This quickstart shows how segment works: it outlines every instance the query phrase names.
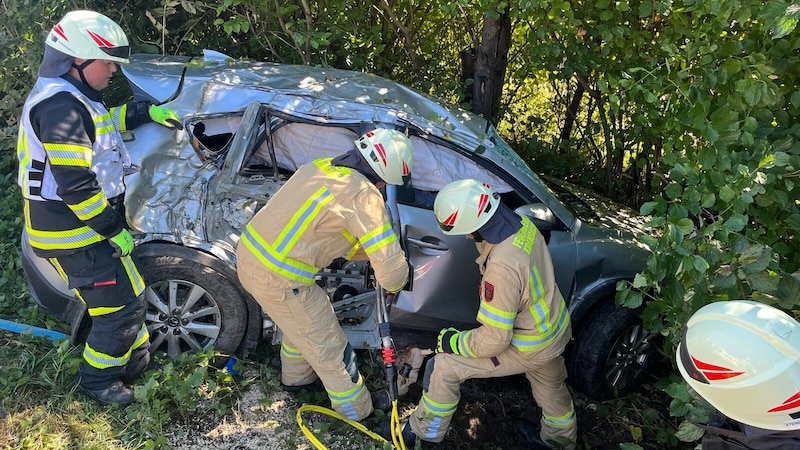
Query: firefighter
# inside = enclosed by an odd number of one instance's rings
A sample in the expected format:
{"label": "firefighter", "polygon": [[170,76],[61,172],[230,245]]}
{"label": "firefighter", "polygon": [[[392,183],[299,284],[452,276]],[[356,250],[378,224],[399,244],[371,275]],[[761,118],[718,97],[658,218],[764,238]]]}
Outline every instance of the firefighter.
{"label": "firefighter", "polygon": [[132,256],[134,241],[127,228],[123,207],[125,170],[134,170],[120,132],[154,120],[173,129],[180,123],[174,112],[142,102],[133,102],[108,110],[100,92],[107,87],[119,63],[127,63],[130,54],[127,37],[118,24],[102,14],[82,10],[68,13],[47,35],[44,54],[36,82],[23,107],[17,149],[19,164],[18,182],[22,190],[26,232],[30,245],[38,256],[47,258],[87,308],[92,323],[79,368],[79,387],[85,394],[102,404],[127,405],[134,400],[133,391],[124,385],[139,376],[149,363],[149,337],[145,324],[144,284]]}
{"label": "firefighter", "polygon": [[403,440],[412,447],[417,438],[437,443],[443,440],[460,398],[460,384],[468,379],[500,377],[524,373],[530,383],[534,398],[543,411],[540,433],[529,433],[528,444],[534,449],[573,448],[577,437],[576,417],[570,394],[565,384],[566,371],[562,353],[571,337],[570,316],[554,278],[554,269],[544,238],[530,220],[519,216],[501,202],[499,195],[486,185],[471,179],[451,182],[439,191],[434,202],[434,213],[445,235],[466,235],[475,240],[480,254],[477,260],[482,277],[480,288],[480,305],[477,317],[479,328],[463,331],[452,328],[442,329],[438,335],[437,354],[427,362],[423,379],[423,392],[420,402],[403,429]]}
{"label": "firefighter", "polygon": [[[340,156],[315,160],[302,166],[250,221],[241,236],[237,249],[237,270],[240,281],[282,331],[281,355],[282,383],[287,391],[311,389],[321,381],[335,411],[353,420],[361,420],[373,412],[372,399],[357,368],[355,353],[339,324],[328,296],[315,282],[315,274],[341,256],[352,261],[369,259],[381,288],[395,293],[406,285],[410,268],[392,227],[380,189],[387,184],[403,185],[409,176],[412,165],[412,144],[401,131],[380,128],[366,133],[355,141],[355,148]],[[385,394],[380,406],[385,409],[387,400]]]}
{"label": "firefighter", "polygon": [[699,425],[706,430],[702,443],[703,450],[754,449],[787,450],[800,448],[800,324],[781,310],[758,302],[743,300],[714,302],[701,308],[688,320],[676,354],[679,371],[688,385],[723,415],[716,414],[709,423]]}

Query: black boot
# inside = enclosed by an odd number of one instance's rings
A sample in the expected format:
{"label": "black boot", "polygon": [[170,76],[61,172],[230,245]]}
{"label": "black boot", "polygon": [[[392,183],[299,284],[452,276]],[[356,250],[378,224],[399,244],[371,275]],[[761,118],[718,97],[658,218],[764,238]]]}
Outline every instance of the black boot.
{"label": "black boot", "polygon": [[392,408],[392,402],[390,399],[389,393],[385,390],[381,390],[379,391],[371,392],[372,405],[374,410],[380,410],[387,414],[391,412]]}
{"label": "black boot", "polygon": [[[416,444],[417,437],[407,422],[401,422],[402,431],[401,436],[407,449],[413,449]],[[379,433],[387,442],[392,443],[391,424],[390,420],[385,420],[380,423],[380,429]]]}
{"label": "black boot", "polygon": [[525,420],[517,420],[514,424],[514,430],[518,437],[529,446],[530,450],[550,450],[550,448],[541,440],[538,428],[530,422]]}
{"label": "black boot", "polygon": [[122,381],[117,381],[105,388],[99,389],[89,389],[83,386],[79,385],[80,388],[84,394],[96,401],[102,405],[106,405],[117,404],[124,407],[132,403],[135,399],[134,392],[123,384]]}
{"label": "black boot", "polygon": [[152,355],[151,358],[145,367],[133,368],[132,369],[130,365],[126,366],[126,371],[121,377],[122,382],[125,384],[131,384],[141,378],[144,374],[149,371],[161,371],[163,367],[161,363],[152,358]]}

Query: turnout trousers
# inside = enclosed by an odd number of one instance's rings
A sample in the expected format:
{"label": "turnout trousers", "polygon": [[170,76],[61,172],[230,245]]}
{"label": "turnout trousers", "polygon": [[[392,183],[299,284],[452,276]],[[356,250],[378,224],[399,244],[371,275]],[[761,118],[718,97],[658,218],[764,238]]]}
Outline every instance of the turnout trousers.
{"label": "turnout trousers", "polygon": [[370,395],[356,366],[355,354],[338,322],[329,298],[321,288],[315,284],[290,289],[270,290],[262,283],[264,276],[261,270],[242,270],[240,264],[239,277],[241,282],[280,329],[283,335],[281,347],[282,383],[289,386],[297,386],[314,382],[318,377],[324,385],[334,410],[340,414],[353,420],[361,420],[371,414],[373,409]]}
{"label": "turnout trousers", "polygon": [[409,424],[416,435],[422,439],[434,442],[441,442],[444,438],[460,399],[460,384],[468,379],[502,377],[524,373],[531,386],[534,399],[543,411],[540,436],[544,442],[565,438],[574,443],[577,439],[577,426],[572,400],[565,383],[567,375],[563,357],[559,356],[547,359],[529,359],[514,348],[510,348],[498,356],[489,358],[467,358],[457,355],[442,353],[438,354],[427,363],[423,381],[423,396],[409,420]]}
{"label": "turnout trousers", "polygon": [[104,389],[122,378],[133,379],[145,369],[150,361],[149,346],[149,334],[145,325],[146,306],[143,293],[145,284],[132,257],[112,258],[113,248],[105,242],[72,254],[48,258],[50,262],[82,301],[86,303],[91,320],[91,328],[84,347],[83,360],[79,367],[80,385],[89,389]]}

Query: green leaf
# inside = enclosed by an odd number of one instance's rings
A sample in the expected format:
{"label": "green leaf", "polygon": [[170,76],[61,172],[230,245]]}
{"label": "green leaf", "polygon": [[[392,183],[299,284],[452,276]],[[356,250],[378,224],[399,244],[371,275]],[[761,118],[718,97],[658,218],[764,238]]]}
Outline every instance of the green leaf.
{"label": "green leaf", "polygon": [[799,304],[800,306],[800,282],[791,276],[787,275],[782,275],[778,283],[775,295],[778,299],[781,307],[788,310],[796,309]]}
{"label": "green leaf", "polygon": [[701,207],[708,208],[713,207],[716,202],[716,196],[712,193],[708,193],[702,196]]}
{"label": "green leaf", "polygon": [[682,186],[678,183],[672,182],[667,185],[664,192],[668,198],[673,199],[679,198],[682,192]]}
{"label": "green leaf", "polygon": [[619,446],[620,450],[643,450],[643,449],[640,445],[631,443],[620,443]]}
{"label": "green leaf", "polygon": [[721,187],[719,196],[721,200],[727,203],[731,203],[734,198],[736,194],[733,189],[726,185],[726,186]]}
{"label": "green leaf", "polygon": [[769,294],[773,293],[777,291],[778,278],[766,271],[762,271],[750,274],[745,278],[753,289],[753,290]]}
{"label": "green leaf", "polygon": [[675,220],[672,218],[670,218],[670,222],[677,226],[682,235],[687,235],[696,230],[695,229],[694,223],[691,219],[685,218]]}
{"label": "green leaf", "polygon": [[744,216],[738,215],[732,217],[725,221],[723,225],[726,230],[734,232],[738,232],[744,229],[746,222]]}
{"label": "green leaf", "polygon": [[653,201],[651,202],[646,202],[641,206],[640,210],[640,214],[643,215],[648,215],[652,213],[658,203]]}
{"label": "green leaf", "polygon": [[699,440],[704,434],[704,430],[691,423],[687,421],[683,421],[679,426],[678,429],[674,434],[676,438],[682,442],[694,442]]}
{"label": "green leaf", "polygon": [[693,261],[693,266],[697,271],[701,273],[705,273],[709,267],[709,265],[707,261],[702,257],[698,255],[695,255]]}
{"label": "green leaf", "polygon": [[772,30],[773,34],[773,39],[778,39],[787,35],[792,32],[796,28],[799,20],[795,18],[784,17],[779,19],[775,25]]}

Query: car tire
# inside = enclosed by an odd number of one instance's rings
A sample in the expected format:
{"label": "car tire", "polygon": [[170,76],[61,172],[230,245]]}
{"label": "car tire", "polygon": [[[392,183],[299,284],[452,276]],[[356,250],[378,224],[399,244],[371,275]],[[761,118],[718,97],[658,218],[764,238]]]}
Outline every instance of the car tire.
{"label": "car tire", "polygon": [[632,309],[608,304],[593,312],[580,326],[576,338],[567,354],[568,382],[581,392],[597,400],[606,400],[638,388],[642,383],[656,357],[656,350],[649,341],[650,333],[642,326],[641,309]]}
{"label": "car tire", "polygon": [[[213,346],[215,350],[227,353],[234,353],[242,342],[248,323],[248,310],[245,298],[235,282],[230,279],[230,274],[211,266],[210,261],[199,262],[187,256],[188,249],[180,248],[181,256],[170,256],[140,255],[139,269],[146,283],[145,297],[147,305],[146,322],[150,336],[152,353],[161,352],[174,359],[182,352],[203,350]],[[198,259],[203,260],[204,254],[197,252]]]}

